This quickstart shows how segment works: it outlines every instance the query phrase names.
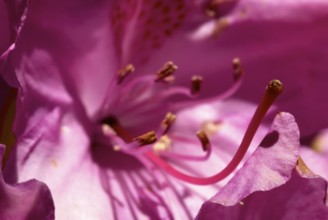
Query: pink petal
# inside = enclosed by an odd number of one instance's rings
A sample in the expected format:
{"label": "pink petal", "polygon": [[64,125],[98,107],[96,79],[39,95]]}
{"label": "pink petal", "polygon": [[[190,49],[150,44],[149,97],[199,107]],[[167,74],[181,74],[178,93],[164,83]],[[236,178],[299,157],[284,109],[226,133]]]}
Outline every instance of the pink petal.
{"label": "pink petal", "polygon": [[[193,217],[204,199],[187,186],[174,179],[169,178],[166,174],[157,169],[152,171],[148,170],[138,159],[120,152],[115,152],[110,144],[97,143],[93,135],[88,133],[83,121],[77,120],[75,114],[56,108],[51,111],[38,113],[43,113],[43,117],[31,117],[26,129],[19,138],[16,148],[9,159],[5,172],[7,179],[11,182],[24,181],[32,177],[41,180],[47,184],[52,192],[56,209],[55,214],[58,219],[79,219],[83,218],[98,219],[131,219],[135,218],[168,219],[178,218],[189,219]],[[189,206],[195,208],[189,210]],[[16,173],[11,172],[16,169]],[[40,121],[34,121],[40,118]]]}
{"label": "pink petal", "polygon": [[0,39],[0,55],[8,48],[10,44],[9,23],[8,19],[7,10],[3,1],[1,1],[0,4],[0,34],[1,32]]}
{"label": "pink petal", "polygon": [[231,220],[235,219],[246,220],[255,220],[266,219],[270,220],[281,219],[297,219],[301,220],[316,219],[324,219],[328,218],[328,209],[324,202],[326,198],[327,182],[323,179],[318,177],[312,178],[307,178],[301,177],[295,170],[288,181],[282,185],[269,191],[261,192],[254,192],[236,204],[231,206],[226,206],[219,204],[210,202],[206,202],[203,206],[197,218],[198,220],[219,219],[227,219]]}
{"label": "pink petal", "polygon": [[[45,184],[34,179],[22,183],[11,185],[5,184],[0,168],[0,218],[3,220],[13,220],[11,219],[20,220],[28,219],[45,220],[50,220],[54,219],[54,206],[51,194],[48,188]],[[2,158],[4,154],[5,148],[3,145],[0,145],[0,163],[2,163]]]}
{"label": "pink petal", "polygon": [[[231,205],[235,204],[243,198],[253,192],[261,190],[262,191],[266,191],[283,184],[290,178],[291,171],[295,166],[299,153],[298,154],[299,140],[299,132],[293,116],[287,113],[281,113],[275,117],[271,130],[260,145],[260,146],[246,162],[243,167],[226,186],[221,189],[218,194],[210,200],[225,205]],[[238,193],[232,193],[237,187]]]}
{"label": "pink petal", "polygon": [[[322,179],[317,176],[293,173],[291,172],[295,167],[299,155],[298,151],[299,143],[299,131],[292,115],[285,113],[280,113],[276,118],[269,133],[260,146],[246,162],[245,164],[237,173],[216,195],[203,205],[202,209],[198,215],[198,219],[258,219],[288,219],[288,216],[297,216],[302,219],[308,219],[312,217],[324,216],[328,215],[328,210],[323,201],[326,195],[327,183]],[[306,211],[300,212],[305,207],[307,207]]]}
{"label": "pink petal", "polygon": [[[34,1],[30,2],[24,25],[21,30],[19,39],[16,45],[15,51],[12,55],[10,65],[14,65],[17,77],[25,92],[36,92],[45,100],[51,100],[55,102],[66,103],[71,101],[68,97],[73,97],[84,105],[88,114],[92,114],[101,102],[112,77],[118,69],[117,62],[114,52],[112,49],[112,33],[108,21],[108,3],[103,1],[95,3],[75,0],[70,2],[64,1],[60,2],[56,1]],[[52,93],[54,88],[57,90],[56,94]]]}
{"label": "pink petal", "polygon": [[[265,1],[257,0],[241,0],[231,12],[222,18],[228,22],[228,27],[221,32],[217,41],[217,47],[212,49],[219,52],[214,56],[207,58],[204,65],[209,65],[209,59],[220,59],[220,63],[225,64],[235,57],[240,57],[245,69],[245,82],[237,94],[238,97],[257,102],[253,91],[258,91],[269,79],[278,78],[285,84],[285,91],[278,103],[283,109],[293,113],[297,119],[303,136],[310,135],[328,126],[328,118],[324,116],[328,109],[328,105],[323,94],[327,94],[327,87],[325,83],[328,79],[325,65],[328,61],[328,48],[326,42],[328,35],[326,26],[328,19],[328,2],[324,0],[309,1],[305,0],[298,1],[292,0]],[[205,72],[205,81],[214,82],[207,85],[208,93],[212,92],[230,83],[230,79],[224,74],[228,71],[228,65],[218,67],[217,71]],[[215,27],[215,20],[204,24],[194,36],[202,39],[206,36],[210,37]]]}

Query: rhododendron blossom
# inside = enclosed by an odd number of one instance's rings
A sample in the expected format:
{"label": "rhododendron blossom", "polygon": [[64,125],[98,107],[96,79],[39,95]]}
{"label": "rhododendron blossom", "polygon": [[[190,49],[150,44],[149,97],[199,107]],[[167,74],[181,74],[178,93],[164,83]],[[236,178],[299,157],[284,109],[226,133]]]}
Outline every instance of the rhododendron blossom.
{"label": "rhododendron blossom", "polygon": [[[214,31],[217,36],[225,26],[217,12],[226,15],[243,1],[229,1],[223,11],[217,8],[220,1],[163,1],[159,0],[117,1],[31,1],[7,2],[11,45],[1,52],[0,65],[1,76],[11,85],[18,89],[14,130],[16,137],[16,143],[5,164],[4,175],[6,182],[13,184],[34,179],[41,181],[49,187],[52,197],[48,194],[47,201],[54,204],[56,219],[193,219],[242,218],[251,219],[255,212],[260,216],[270,215],[264,205],[252,213],[254,202],[263,200],[275,193],[283,194],[286,190],[296,198],[309,189],[316,191],[303,203],[285,203],[294,213],[311,199],[315,201],[303,217],[327,215],[328,211],[323,199],[326,194],[326,181],[308,171],[299,156],[299,131],[293,116],[288,113],[279,113],[275,118],[269,131],[267,124],[262,122],[267,112],[284,89],[280,80],[272,80],[259,91],[249,88],[258,98],[258,106],[230,98],[238,90],[247,74],[240,59],[235,56],[220,64],[212,59],[221,53],[216,40],[207,38],[207,22],[214,18],[219,19]],[[213,71],[230,79],[230,88],[218,86],[217,81],[210,78]],[[244,203],[246,211],[237,207],[234,216],[224,210],[234,209],[237,203]],[[37,214],[52,213],[52,206],[40,207]],[[289,214],[279,209],[275,215],[284,216]],[[6,203],[8,199],[0,197],[0,205]],[[222,71],[222,65],[231,67],[229,71]],[[280,196],[274,202],[282,203]],[[302,186],[294,187],[298,182],[302,182]],[[262,98],[257,94],[264,90]],[[256,191],[265,191],[259,196]]]}

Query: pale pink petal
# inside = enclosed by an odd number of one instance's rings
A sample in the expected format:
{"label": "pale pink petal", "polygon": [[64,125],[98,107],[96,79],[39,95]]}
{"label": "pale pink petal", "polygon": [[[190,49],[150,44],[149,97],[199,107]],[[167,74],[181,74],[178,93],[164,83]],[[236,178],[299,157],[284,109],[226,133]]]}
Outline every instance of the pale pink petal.
{"label": "pale pink petal", "polygon": [[197,218],[199,220],[215,219],[230,220],[257,220],[266,219],[270,220],[283,219],[294,219],[305,220],[312,219],[319,220],[328,218],[328,209],[324,202],[327,195],[327,182],[323,179],[319,177],[311,178],[302,177],[294,170],[289,180],[284,184],[269,191],[259,192],[254,192],[236,204],[231,206],[226,206],[216,203],[206,202],[203,206]]}
{"label": "pale pink petal", "polygon": [[10,37],[9,24],[7,10],[3,1],[1,1],[0,4],[0,34],[1,32],[0,39],[0,55],[9,47],[10,43]]}
{"label": "pale pink petal", "polygon": [[[323,201],[326,195],[327,183],[322,179],[317,176],[293,173],[292,172],[296,165],[299,155],[299,131],[292,115],[285,113],[280,113],[276,118],[272,126],[271,131],[264,139],[258,148],[237,173],[216,195],[204,204],[197,218],[198,219],[220,218],[225,219],[290,219],[291,216],[297,216],[302,219],[318,219],[318,217],[328,215],[328,210]],[[308,207],[306,211],[300,212],[304,207]]]}
{"label": "pale pink petal", "polygon": [[[5,182],[3,178],[1,168],[0,171],[0,218],[3,220],[23,220],[27,219],[44,220],[54,220],[54,206],[51,193],[48,188],[45,184],[34,179],[21,183],[17,184],[10,185]],[[2,145],[0,145],[0,164],[3,162],[2,159],[4,155],[5,147]]]}
{"label": "pale pink petal", "polygon": [[90,124],[80,124],[83,120],[77,121],[77,116],[63,111],[58,107],[48,112],[43,112],[44,117],[40,121],[30,120],[35,123],[29,123],[19,139],[17,145],[8,160],[4,176],[12,183],[28,180],[32,177],[41,180],[47,184],[52,192],[56,209],[55,214],[58,219],[79,219],[83,218],[98,219],[138,219],[142,218],[151,219],[172,219],[176,218],[191,219],[195,216],[204,198],[188,186],[168,176],[159,169],[149,170],[136,158],[121,152],[114,151],[110,143],[101,143],[90,130]]}
{"label": "pale pink petal", "polygon": [[[10,58],[10,64],[15,66],[15,72],[24,92],[38,92],[41,97],[46,100],[49,99],[55,102],[66,102],[70,101],[68,97],[75,97],[77,101],[84,105],[88,114],[93,114],[103,99],[103,96],[113,76],[118,69],[117,60],[114,54],[112,42],[112,31],[108,22],[108,16],[109,6],[107,1],[89,2],[76,0],[68,2],[64,1],[59,2],[48,0],[46,1],[33,1],[29,2],[28,9],[25,22],[21,30],[14,52]],[[54,88],[56,88],[56,94],[52,93]]]}

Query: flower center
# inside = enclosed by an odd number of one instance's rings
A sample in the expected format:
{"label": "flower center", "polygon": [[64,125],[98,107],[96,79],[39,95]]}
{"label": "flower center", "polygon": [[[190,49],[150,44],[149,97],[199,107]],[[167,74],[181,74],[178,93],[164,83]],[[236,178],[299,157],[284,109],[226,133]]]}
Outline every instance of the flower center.
{"label": "flower center", "polygon": [[[170,137],[170,129],[175,121],[176,117],[172,112],[167,111],[169,109],[174,110],[178,108],[195,105],[195,102],[188,101],[185,101],[177,105],[167,102],[166,99],[174,95],[185,95],[188,97],[194,97],[201,89],[202,77],[198,76],[192,77],[191,84],[191,88],[179,87],[163,87],[159,90],[157,86],[159,82],[164,82],[165,86],[174,81],[173,74],[178,68],[173,62],[168,62],[156,73],[155,77],[144,76],[134,79],[126,84],[125,92],[131,98],[128,102],[131,113],[136,117],[135,111],[139,113],[139,117],[143,118],[149,115],[150,112],[158,117],[157,111],[165,110],[168,112],[164,118],[160,123],[159,127],[155,132],[153,129],[138,136],[128,128],[129,122],[122,112],[112,110],[109,115],[101,120],[103,134],[109,138],[116,151],[120,151],[134,156],[144,162],[147,167],[151,169],[155,166],[160,168],[175,177],[184,181],[195,184],[202,185],[213,184],[225,178],[235,170],[245,155],[258,128],[268,110],[274,101],[283,90],[283,86],[281,82],[277,80],[272,80],[268,85],[262,99],[259,104],[246,131],[239,147],[233,158],[223,170],[210,177],[199,177],[186,174],[178,170],[167,161],[173,160],[206,161],[211,154],[213,148],[205,130],[201,130],[196,134],[205,153],[204,155],[188,155],[180,154],[170,151],[171,142],[175,139]],[[211,99],[222,99],[230,96],[240,84],[243,74],[243,70],[238,59],[233,59],[233,70],[235,82],[231,89],[221,95]],[[118,72],[119,74],[117,84],[123,86],[126,76],[133,72],[134,67],[130,64]],[[109,109],[121,109],[120,100],[116,100],[111,104]],[[147,88],[141,92],[134,88],[140,83],[144,83]],[[196,104],[208,101],[208,99],[196,102]],[[144,124],[140,123],[139,126]]]}

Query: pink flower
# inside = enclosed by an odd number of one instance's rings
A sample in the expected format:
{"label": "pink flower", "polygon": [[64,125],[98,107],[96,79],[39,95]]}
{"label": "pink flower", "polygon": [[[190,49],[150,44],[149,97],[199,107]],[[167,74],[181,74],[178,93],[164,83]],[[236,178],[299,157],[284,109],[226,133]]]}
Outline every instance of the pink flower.
{"label": "pink flower", "polygon": [[[0,65],[1,74],[10,83],[19,88],[15,126],[17,143],[5,168],[5,177],[10,184],[36,178],[47,184],[52,192],[58,219],[138,219],[142,218],[157,219],[190,219],[195,217],[201,204],[216,192],[225,182],[218,182],[227,177],[231,178],[246,153],[250,154],[256,144],[248,151],[251,142],[266,112],[282,89],[280,81],[272,81],[268,86],[264,96],[252,118],[253,106],[240,101],[223,101],[232,95],[241,84],[243,77],[243,71],[238,58],[233,61],[234,83],[222,95],[216,96],[205,94],[218,84],[214,81],[205,81],[198,75],[200,70],[210,73],[219,70],[215,59],[217,42],[212,40],[195,40],[193,36],[208,17],[204,15],[204,9],[208,9],[208,3],[179,1],[50,1],[30,1],[27,7],[9,7],[16,35],[10,48],[1,56]],[[289,113],[278,116],[272,128],[277,136],[267,149],[258,148],[241,169],[222,190],[228,189],[228,193],[238,192],[234,183],[236,179],[255,180],[251,185],[241,184],[242,197],[259,190],[270,190],[288,181],[297,161],[298,129]],[[188,74],[188,87],[172,85],[174,72],[180,73],[184,80]],[[201,91],[201,84],[205,90],[204,99],[193,101]],[[278,163],[264,163],[262,158],[273,159]],[[256,161],[261,165],[258,169],[248,165]],[[267,172],[277,174],[272,178],[265,176]],[[263,136],[255,137],[255,144]],[[258,132],[264,134],[264,126]],[[233,3],[226,12],[237,4]],[[17,6],[11,2],[8,6]],[[191,184],[210,186],[204,187]]]}

